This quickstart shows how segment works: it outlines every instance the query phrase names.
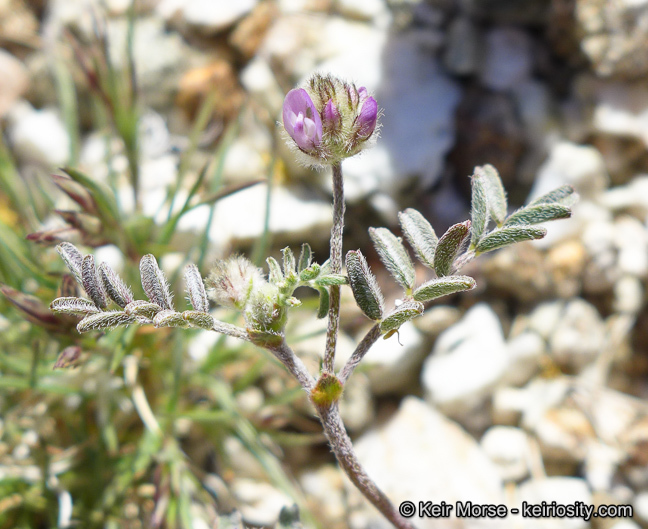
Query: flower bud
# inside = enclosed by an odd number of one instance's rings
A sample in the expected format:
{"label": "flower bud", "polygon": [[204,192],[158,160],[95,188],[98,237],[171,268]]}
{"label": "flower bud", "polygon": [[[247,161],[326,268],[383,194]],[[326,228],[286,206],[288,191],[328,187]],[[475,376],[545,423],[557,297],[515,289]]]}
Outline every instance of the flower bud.
{"label": "flower bud", "polygon": [[365,147],[376,131],[379,112],[376,100],[369,96],[366,87],[358,88],[354,85],[330,76],[315,75],[307,82],[305,87],[292,90],[286,96],[283,108],[283,125],[288,137],[287,141],[298,150],[305,165],[327,165],[337,163],[344,159],[357,153]]}
{"label": "flower bud", "polygon": [[253,289],[255,283],[265,283],[259,269],[247,259],[241,256],[233,256],[226,260],[217,262],[206,281],[207,286],[212,289],[210,293],[212,298],[219,304],[228,307],[243,310]]}
{"label": "flower bud", "polygon": [[368,139],[373,133],[376,127],[378,114],[378,108],[377,103],[374,98],[368,97],[363,103],[355,125],[356,132],[359,138]]}

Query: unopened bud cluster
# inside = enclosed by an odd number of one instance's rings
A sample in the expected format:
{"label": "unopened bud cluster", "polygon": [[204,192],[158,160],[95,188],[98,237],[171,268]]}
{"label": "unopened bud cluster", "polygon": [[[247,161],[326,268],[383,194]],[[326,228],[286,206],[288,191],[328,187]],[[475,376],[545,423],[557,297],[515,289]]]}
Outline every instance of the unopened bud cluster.
{"label": "unopened bud cluster", "polygon": [[285,98],[283,108],[283,125],[291,143],[302,155],[301,160],[307,165],[328,165],[336,163],[359,152],[375,134],[379,114],[376,100],[369,95],[365,87],[357,88],[355,85],[330,76],[314,75],[307,82],[304,88],[297,88],[290,91]]}
{"label": "unopened bud cluster", "polygon": [[245,318],[247,331],[254,342],[260,345],[271,346],[276,342],[282,340],[288,309],[302,303],[292,295],[298,286],[307,286],[320,292],[321,315],[325,315],[328,309],[328,295],[327,287],[334,284],[346,284],[348,280],[344,276],[329,273],[327,263],[320,265],[312,262],[312,253],[309,245],[304,243],[298,260],[289,248],[284,248],[282,265],[271,256],[266,260],[269,272],[266,280],[259,268],[242,256],[236,256],[217,262],[207,280],[211,296],[218,304],[240,310]]}

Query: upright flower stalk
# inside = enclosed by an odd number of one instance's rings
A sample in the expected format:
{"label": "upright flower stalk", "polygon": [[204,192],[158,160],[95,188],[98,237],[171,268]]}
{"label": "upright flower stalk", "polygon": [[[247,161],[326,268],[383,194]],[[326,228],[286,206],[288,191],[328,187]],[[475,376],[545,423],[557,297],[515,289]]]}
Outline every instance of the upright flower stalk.
{"label": "upright flower stalk", "polygon": [[[341,163],[337,162],[332,166],[333,180],[333,223],[330,241],[330,258],[331,272],[337,274],[342,272],[342,258],[344,219],[345,208],[343,182]],[[334,362],[339,324],[340,302],[340,285],[332,285],[330,289],[330,302],[325,354],[322,369],[324,373],[333,374],[334,370]]]}
{"label": "upright flower stalk", "polygon": [[[295,149],[301,162],[309,166],[331,166],[333,182],[333,222],[330,241],[330,271],[333,275],[342,273],[343,237],[345,207],[342,168],[342,160],[357,153],[369,143],[377,129],[378,107],[376,100],[368,94],[366,88],[353,85],[332,77],[315,75],[306,84],[306,88],[298,88],[290,91],[285,98],[283,109],[283,123],[289,144]],[[374,328],[369,337],[362,342],[363,346],[354,356],[354,362],[342,369],[342,380],[335,375],[334,363],[340,316],[340,285],[329,286],[329,304],[325,354],[319,379],[313,388],[303,387],[308,391],[324,429],[325,434],[341,467],[354,484],[373,505],[398,529],[414,529],[413,525],[399,514],[387,497],[371,479],[358,461],[340,416],[338,402],[346,380],[359,360],[380,335]]]}

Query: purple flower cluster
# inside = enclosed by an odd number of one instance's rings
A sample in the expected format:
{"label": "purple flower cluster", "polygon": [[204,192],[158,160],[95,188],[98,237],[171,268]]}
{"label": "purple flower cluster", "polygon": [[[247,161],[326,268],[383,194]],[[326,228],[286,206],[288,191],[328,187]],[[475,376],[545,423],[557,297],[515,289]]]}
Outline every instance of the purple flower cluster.
{"label": "purple flower cluster", "polygon": [[365,87],[358,88],[335,78],[316,75],[307,84],[307,88],[297,88],[290,91],[286,96],[283,107],[283,125],[288,135],[296,147],[308,157],[305,163],[319,165],[336,163],[360,151],[376,130],[379,111],[376,100],[369,95]]}

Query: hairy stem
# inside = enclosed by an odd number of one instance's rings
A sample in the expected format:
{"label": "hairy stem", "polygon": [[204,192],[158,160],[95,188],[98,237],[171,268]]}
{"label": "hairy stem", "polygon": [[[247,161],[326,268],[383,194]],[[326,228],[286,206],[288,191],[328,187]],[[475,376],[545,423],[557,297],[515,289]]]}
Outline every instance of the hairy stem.
{"label": "hairy stem", "polygon": [[316,382],[314,378],[309,372],[301,360],[286,343],[284,340],[278,346],[267,348],[289,371],[298,381],[303,388],[310,394],[315,386]]}
{"label": "hairy stem", "polygon": [[338,378],[343,385],[371,347],[378,339],[381,335],[380,327],[379,324],[375,324],[368,332],[356,348],[354,352],[342,369]]}
{"label": "hairy stem", "polygon": [[355,455],[351,441],[344,426],[336,403],[327,408],[316,407],[318,415],[322,423],[326,437],[341,467],[361,493],[398,529],[415,529],[414,525],[402,517],[386,496],[367,474]]}
{"label": "hairy stem", "polygon": [[[333,181],[333,226],[331,231],[330,248],[330,257],[331,273],[336,274],[342,273],[342,250],[345,206],[341,162],[332,165]],[[324,373],[333,374],[335,353],[339,324],[340,300],[340,285],[332,285],[330,289],[330,302],[325,354],[322,369]]]}
{"label": "hairy stem", "polygon": [[237,338],[250,342],[251,340],[246,329],[221,321],[215,320],[212,329],[217,332],[220,333]]}

